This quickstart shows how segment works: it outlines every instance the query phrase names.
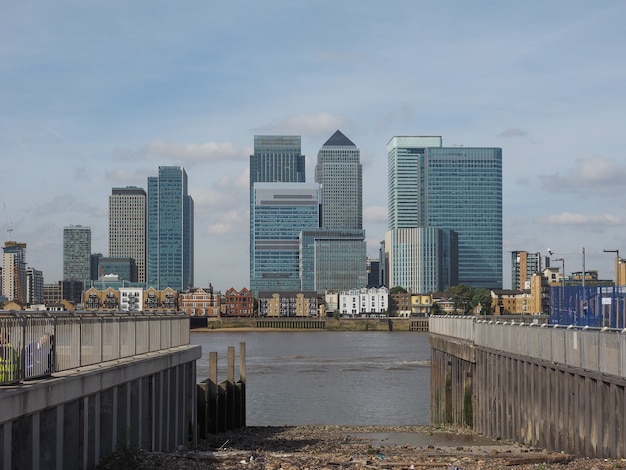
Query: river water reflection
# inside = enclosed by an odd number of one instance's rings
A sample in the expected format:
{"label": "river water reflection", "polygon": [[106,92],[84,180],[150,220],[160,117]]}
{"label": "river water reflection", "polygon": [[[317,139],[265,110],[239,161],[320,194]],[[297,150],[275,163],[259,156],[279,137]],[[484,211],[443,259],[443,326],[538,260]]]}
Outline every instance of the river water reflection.
{"label": "river water reflection", "polygon": [[[219,359],[219,380],[226,379],[226,359],[228,346],[234,346],[238,356],[240,342],[246,342],[247,362],[247,424],[253,426],[301,425],[312,424],[335,425],[420,425],[429,423],[429,408],[430,350],[427,333],[411,332],[340,332],[318,331],[305,332],[214,331],[214,332],[191,332],[191,343],[202,345],[202,359],[198,361],[198,381],[208,378],[208,352],[217,351]],[[240,376],[236,370],[235,379]]]}

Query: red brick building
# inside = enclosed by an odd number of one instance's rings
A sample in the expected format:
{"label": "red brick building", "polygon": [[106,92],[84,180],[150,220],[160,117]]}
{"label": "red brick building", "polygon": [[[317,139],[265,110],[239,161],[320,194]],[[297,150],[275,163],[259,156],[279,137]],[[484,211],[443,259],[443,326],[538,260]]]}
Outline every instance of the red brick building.
{"label": "red brick building", "polygon": [[245,287],[239,291],[233,288],[229,288],[222,297],[222,316],[227,317],[250,317],[254,315],[254,298],[251,291]]}
{"label": "red brick building", "polygon": [[219,292],[214,292],[211,284],[210,283],[208,289],[202,288],[194,288],[179,295],[179,307],[181,311],[185,311],[188,315],[193,316],[220,317],[221,305],[221,296]]}

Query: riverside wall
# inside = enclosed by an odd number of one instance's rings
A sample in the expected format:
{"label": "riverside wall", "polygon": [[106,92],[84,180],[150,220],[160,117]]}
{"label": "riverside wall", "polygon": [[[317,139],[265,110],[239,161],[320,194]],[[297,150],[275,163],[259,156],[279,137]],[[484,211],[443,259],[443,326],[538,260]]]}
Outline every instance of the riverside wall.
{"label": "riverside wall", "polygon": [[100,459],[123,447],[138,447],[153,451],[171,451],[196,439],[197,423],[196,396],[196,360],[201,357],[201,347],[186,345],[163,350],[59,372],[50,377],[0,389],[0,468],[8,470],[26,468],[88,469],[96,466]]}
{"label": "riverside wall", "polygon": [[[483,435],[586,457],[603,458],[626,458],[626,379],[620,375],[610,374],[477,345],[474,341],[430,333],[430,343],[432,352],[431,381],[431,423],[451,425],[470,428]],[[527,328],[518,332],[525,335],[541,334],[543,329]]]}

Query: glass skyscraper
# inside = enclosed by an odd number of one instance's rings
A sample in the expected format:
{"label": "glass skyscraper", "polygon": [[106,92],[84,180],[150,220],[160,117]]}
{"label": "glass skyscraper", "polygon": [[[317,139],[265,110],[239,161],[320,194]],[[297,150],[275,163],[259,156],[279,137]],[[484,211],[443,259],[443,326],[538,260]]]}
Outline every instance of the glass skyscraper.
{"label": "glass skyscraper", "polygon": [[194,224],[193,201],[187,190],[187,175],[183,167],[176,166],[161,166],[158,170],[158,176],[148,178],[147,285],[161,290],[169,287],[180,292],[194,286]]}
{"label": "glass skyscraper", "polygon": [[256,295],[261,291],[279,292],[284,291],[297,291],[301,290],[300,271],[300,253],[299,238],[302,230],[319,227],[320,190],[318,183],[254,183],[252,197],[253,209],[251,213],[251,291]]}
{"label": "glass skyscraper", "polygon": [[388,144],[389,192],[389,229],[424,227],[431,227],[455,231],[458,235],[458,283],[473,287],[502,288],[502,149],[495,148],[441,147],[441,137],[393,137]]}
{"label": "glass skyscraper", "polygon": [[91,279],[91,231],[90,227],[78,225],[64,226],[63,235],[63,280],[71,280],[80,281],[84,283]]}
{"label": "glass skyscraper", "polygon": [[[253,286],[258,275],[255,265],[256,253],[254,220],[255,222],[254,183],[305,183],[305,158],[301,150],[301,136],[273,135],[254,135],[254,154],[250,155],[250,245],[249,249],[250,259],[250,285]],[[256,296],[258,290],[252,289]],[[317,221],[315,227],[320,226]]]}
{"label": "glass skyscraper", "polygon": [[250,190],[252,191],[254,182],[305,182],[305,157],[301,152],[301,136],[263,135],[254,135],[254,154],[250,156]]}

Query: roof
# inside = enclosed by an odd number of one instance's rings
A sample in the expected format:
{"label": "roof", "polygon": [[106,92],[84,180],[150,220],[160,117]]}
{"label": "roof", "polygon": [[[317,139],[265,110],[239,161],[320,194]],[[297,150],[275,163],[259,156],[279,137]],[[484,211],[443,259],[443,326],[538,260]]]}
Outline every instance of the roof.
{"label": "roof", "polygon": [[346,146],[355,147],[355,144],[342,133],[341,131],[337,130],[325,143],[323,146]]}

